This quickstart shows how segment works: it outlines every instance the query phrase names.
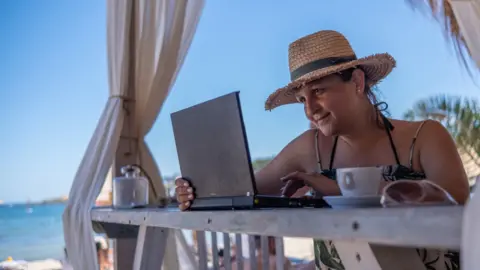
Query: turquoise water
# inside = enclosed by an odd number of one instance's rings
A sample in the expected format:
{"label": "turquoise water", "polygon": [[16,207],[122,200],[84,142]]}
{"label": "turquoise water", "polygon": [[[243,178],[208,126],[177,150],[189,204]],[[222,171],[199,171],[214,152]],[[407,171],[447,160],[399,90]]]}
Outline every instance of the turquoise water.
{"label": "turquoise water", "polygon": [[[0,205],[0,261],[4,260],[9,256],[16,260],[40,260],[48,258],[59,259],[64,259],[64,240],[63,233],[62,216],[65,205],[61,204],[51,205],[29,205],[20,204],[18,205]],[[183,230],[187,243],[192,244],[192,238],[191,231]],[[218,233],[217,237],[219,249],[223,247],[223,233]],[[244,255],[248,255],[248,240],[243,243]],[[211,242],[211,234],[207,232],[206,239],[209,246]],[[235,238],[231,235],[232,242]]]}
{"label": "turquoise water", "polygon": [[[64,259],[64,243],[62,217],[65,205],[61,204],[49,205],[31,205],[20,204],[16,205],[0,205],[0,261],[4,260],[9,256],[16,260],[40,260],[48,258],[59,259]],[[188,243],[192,245],[191,231],[185,231],[185,235]],[[223,246],[223,239],[220,234],[219,241],[220,245]],[[210,244],[210,238],[208,233],[207,238]]]}
{"label": "turquoise water", "polygon": [[[31,205],[20,204],[16,205],[0,205],[0,261],[4,260],[9,256],[16,260],[40,260],[48,258],[59,259],[64,259],[64,243],[62,217],[65,205],[61,204],[49,205]],[[188,243],[192,245],[191,231],[185,231],[185,235]],[[223,247],[223,238],[219,234],[219,244]],[[207,238],[210,244],[210,237],[207,233]]]}
{"label": "turquoise water", "polygon": [[49,205],[31,205],[29,206],[20,204],[18,205],[0,205],[0,261],[4,260],[9,256],[16,260],[36,260],[48,258],[61,259],[64,257],[64,244],[62,218],[62,214],[65,206],[63,204]]}

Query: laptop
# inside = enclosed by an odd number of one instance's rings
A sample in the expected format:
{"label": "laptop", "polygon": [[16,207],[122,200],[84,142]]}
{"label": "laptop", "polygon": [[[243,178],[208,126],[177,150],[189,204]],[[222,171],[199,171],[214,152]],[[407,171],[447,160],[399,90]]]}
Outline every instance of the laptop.
{"label": "laptop", "polygon": [[231,93],[170,114],[180,166],[181,175],[190,181],[195,189],[196,197],[191,206],[190,210],[215,210],[272,208],[329,207],[323,199],[305,197],[299,198],[290,198],[278,196],[268,196],[258,194],[255,181],[241,109],[238,91]]}

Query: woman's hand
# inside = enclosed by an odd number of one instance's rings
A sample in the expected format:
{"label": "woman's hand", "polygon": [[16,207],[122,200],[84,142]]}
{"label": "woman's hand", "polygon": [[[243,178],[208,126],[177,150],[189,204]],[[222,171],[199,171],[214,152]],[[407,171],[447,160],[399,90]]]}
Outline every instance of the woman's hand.
{"label": "woman's hand", "polygon": [[194,198],[194,192],[193,188],[187,180],[181,177],[177,177],[175,180],[176,189],[176,198],[179,203],[179,209],[183,211],[188,209],[190,206]]}
{"label": "woman's hand", "polygon": [[282,196],[290,197],[299,189],[305,186],[308,186],[326,196],[331,195],[340,195],[341,193],[336,181],[332,180],[321,174],[315,173],[308,173],[297,171],[284,176],[280,180],[285,183],[284,187],[282,189]]}

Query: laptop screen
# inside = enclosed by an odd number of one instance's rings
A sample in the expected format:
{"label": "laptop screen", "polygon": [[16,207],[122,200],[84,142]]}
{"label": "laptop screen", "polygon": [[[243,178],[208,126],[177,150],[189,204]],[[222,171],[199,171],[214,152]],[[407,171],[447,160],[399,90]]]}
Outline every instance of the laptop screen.
{"label": "laptop screen", "polygon": [[182,176],[190,180],[195,188],[197,198],[254,195],[253,175],[247,141],[241,111],[238,92],[234,92],[188,108],[171,114],[172,123],[180,166]]}

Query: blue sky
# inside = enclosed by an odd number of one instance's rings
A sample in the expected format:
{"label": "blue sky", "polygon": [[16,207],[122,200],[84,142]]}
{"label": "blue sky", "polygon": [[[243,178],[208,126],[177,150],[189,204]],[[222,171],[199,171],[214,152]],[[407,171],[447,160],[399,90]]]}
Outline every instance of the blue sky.
{"label": "blue sky", "polygon": [[[285,106],[270,112],[264,112],[264,101],[272,91],[288,82],[287,49],[290,42],[304,35],[323,29],[332,29],[346,34],[359,57],[374,53],[389,52],[397,59],[397,67],[389,77],[380,84],[381,100],[388,102],[393,117],[399,117],[418,99],[439,93],[456,94],[471,97],[480,97],[480,90],[461,67],[450,45],[446,43],[436,22],[411,9],[402,1],[320,1],[316,0],[292,1],[217,1],[209,0],[206,6],[189,54],[172,91],[147,139],[163,174],[169,175],[179,171],[177,157],[169,113],[232,91],[240,90],[243,109],[252,157],[272,156],[308,126],[300,105]],[[11,201],[34,200],[68,194],[73,178],[108,96],[106,45],[106,2],[97,0],[71,1],[45,1],[3,0],[0,9],[0,90],[2,101],[0,124],[0,167],[2,174],[0,182],[0,200]]]}

